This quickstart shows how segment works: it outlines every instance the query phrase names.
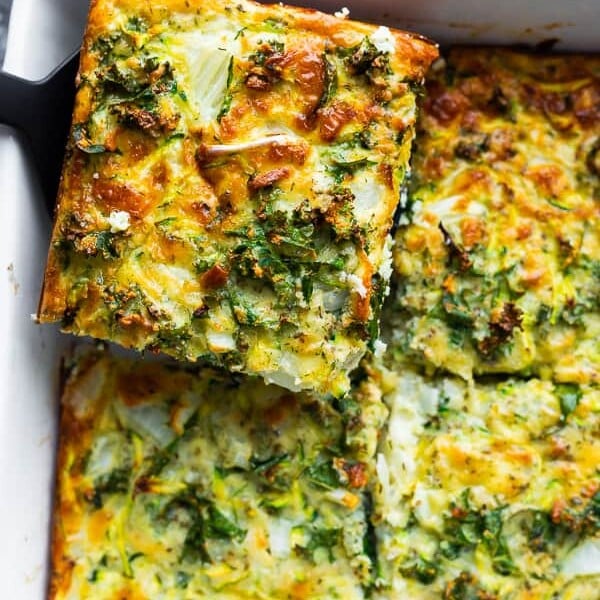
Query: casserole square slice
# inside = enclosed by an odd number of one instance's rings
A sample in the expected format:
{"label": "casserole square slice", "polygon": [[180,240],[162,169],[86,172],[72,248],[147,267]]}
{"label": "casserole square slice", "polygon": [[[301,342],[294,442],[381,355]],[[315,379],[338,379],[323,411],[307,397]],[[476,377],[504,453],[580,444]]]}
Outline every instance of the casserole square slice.
{"label": "casserole square slice", "polygon": [[61,321],[64,331],[113,341],[128,347],[161,351],[184,360],[204,359],[233,370],[254,374],[293,390],[309,389],[341,396],[349,387],[348,375],[378,334],[378,315],[390,273],[388,236],[409,157],[415,117],[415,97],[429,64],[437,56],[436,46],[418,36],[359,23],[305,9],[240,1],[162,0],[146,4],[129,0],[93,1],[81,56],[77,97],[39,313],[40,322]]}
{"label": "casserole square slice", "polygon": [[377,485],[374,500],[381,582],[380,599],[480,598],[489,600],[562,597],[573,600],[597,598],[598,558],[600,543],[600,484],[597,467],[600,456],[600,442],[597,433],[600,422],[600,391],[597,385],[556,384],[538,379],[522,380],[514,378],[469,384],[457,377],[428,377],[405,368],[391,376],[384,399],[391,413],[376,458]]}
{"label": "casserole square slice", "polygon": [[[103,599],[266,598],[362,599],[376,579],[373,531],[368,520],[371,510],[368,456],[373,454],[378,431],[364,421],[348,399],[339,407],[253,379],[212,369],[110,357],[105,354],[86,353],[70,363],[62,401],[50,592],[50,600],[85,598]],[[377,397],[368,412],[374,414]]]}
{"label": "casserole square slice", "polygon": [[600,58],[595,55],[537,55],[496,48],[457,48],[450,52],[446,66],[435,70],[428,81],[415,150],[409,205],[396,238],[395,266],[399,275],[394,307],[393,347],[431,368],[441,368],[468,378],[473,374],[500,373],[534,374],[572,382],[600,381]]}

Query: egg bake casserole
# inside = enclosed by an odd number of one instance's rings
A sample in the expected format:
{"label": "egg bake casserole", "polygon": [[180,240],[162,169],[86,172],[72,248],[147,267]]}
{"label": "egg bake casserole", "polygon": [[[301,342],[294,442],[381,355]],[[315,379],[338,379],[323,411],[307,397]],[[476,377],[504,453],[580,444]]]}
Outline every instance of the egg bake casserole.
{"label": "egg bake casserole", "polygon": [[[115,339],[126,345],[163,349],[179,358],[207,358],[230,369],[117,358],[95,351],[69,360],[63,397],[52,556],[50,599],[218,598],[428,600],[597,600],[600,581],[600,418],[598,307],[600,251],[598,241],[600,60],[593,56],[545,56],[500,49],[455,49],[428,76],[408,194],[403,195],[393,254],[392,294],[383,313],[381,343],[350,373],[372,338],[381,296],[369,306],[366,337],[354,326],[323,338],[324,318],[340,326],[365,298],[375,298],[374,281],[385,291],[388,222],[407,157],[411,127],[399,138],[391,115],[414,119],[414,85],[401,96],[377,100],[379,77],[397,82],[394,63],[402,47],[426,43],[394,33],[395,53],[384,49],[385,30],[276,7],[217,8],[219,33],[230,20],[264,15],[259,25],[241,24],[229,44],[203,46],[193,28],[166,31],[159,3],[139,20],[126,17],[106,50],[90,50],[89,100],[79,104],[64,181],[59,212],[43,303],[55,302],[65,329]],[[310,112],[304,103],[298,69],[305,57],[295,28],[300,19],[319,40],[337,40],[336,50],[323,46],[324,88],[338,82]],[[192,47],[200,58],[221,51],[227,77],[217,101],[197,103],[185,64]],[[360,220],[361,186],[378,186],[384,212]],[[329,140],[325,122],[339,101],[356,111]],[[356,97],[378,102],[383,116],[369,123],[369,146]],[[214,202],[201,210],[172,183],[212,191]],[[295,195],[304,180],[331,190],[310,194],[306,208]],[[349,351],[339,363],[309,346],[312,334],[330,351]],[[378,224],[379,245],[357,236],[366,222]],[[244,190],[242,202],[223,212],[225,190]],[[380,179],[391,156],[397,156],[391,188]],[[127,93],[122,72],[149,78]],[[149,73],[137,62],[141,51],[157,56]],[[213,109],[212,128],[191,125]],[[364,72],[354,63],[370,52],[375,53]],[[288,272],[298,287],[287,306]],[[156,192],[156,169],[171,169]],[[196,268],[194,260],[206,252],[216,257]],[[372,264],[371,279],[365,277],[362,250]],[[334,198],[339,189],[351,190],[341,205]],[[268,308],[292,319],[264,317]],[[211,350],[233,339],[236,349]],[[190,294],[188,304],[168,293]],[[113,15],[128,15],[123,1]],[[213,62],[197,60],[204,74]],[[173,114],[173,128],[159,116]],[[200,20],[214,13],[202,6]],[[313,123],[299,126],[298,114]],[[291,150],[304,147],[301,160]]]}
{"label": "egg bake casserole", "polygon": [[160,351],[185,360],[203,359],[235,371],[257,374],[292,390],[309,389],[340,396],[349,388],[348,374],[378,337],[379,313],[390,275],[390,229],[407,167],[415,120],[415,99],[427,68],[437,54],[435,45],[415,35],[359,23],[305,9],[241,2],[94,0],[82,49],[74,117],[62,179],[39,316],[41,322],[60,321],[64,331],[114,341],[127,347]]}
{"label": "egg bake casserole", "polygon": [[475,374],[503,373],[536,374],[565,382],[600,382],[600,56],[535,55],[503,49],[459,48],[450,51],[447,66],[430,72],[413,161],[413,174],[406,209],[397,233],[394,260],[398,276],[390,338],[398,353],[430,368],[445,370],[468,378]]}

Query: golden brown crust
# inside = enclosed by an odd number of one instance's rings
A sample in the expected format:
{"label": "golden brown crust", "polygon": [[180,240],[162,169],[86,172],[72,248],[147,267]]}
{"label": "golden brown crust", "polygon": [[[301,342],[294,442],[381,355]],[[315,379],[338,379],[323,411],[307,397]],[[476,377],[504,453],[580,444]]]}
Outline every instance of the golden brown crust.
{"label": "golden brown crust", "polygon": [[527,372],[580,383],[600,380],[600,364],[594,342],[600,326],[596,266],[600,258],[598,157],[600,124],[600,55],[543,55],[504,48],[461,47],[450,50],[445,66],[440,63],[428,78],[413,161],[412,197],[417,210],[398,232],[396,263],[403,279],[398,305],[407,309],[398,319],[398,329],[408,329],[403,344],[421,360],[469,378],[474,374]]}
{"label": "golden brown crust", "polygon": [[114,341],[128,347],[163,351],[185,360],[208,359],[232,369],[259,374],[293,389],[310,388],[337,395],[348,388],[348,375],[377,333],[378,313],[389,278],[387,240],[408,160],[414,127],[416,91],[437,51],[435,45],[416,36],[302,9],[249,3],[159,1],[151,3],[98,0],[92,4],[82,51],[77,100],[39,313],[40,322],[61,321],[66,331]]}

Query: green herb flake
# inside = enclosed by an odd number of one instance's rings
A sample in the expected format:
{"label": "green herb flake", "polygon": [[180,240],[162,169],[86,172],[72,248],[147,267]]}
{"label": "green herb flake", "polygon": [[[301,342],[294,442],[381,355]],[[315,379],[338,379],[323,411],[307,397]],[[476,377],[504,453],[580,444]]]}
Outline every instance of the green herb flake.
{"label": "green herb flake", "polygon": [[217,121],[220,123],[222,119],[230,110],[233,99],[233,95],[231,89],[231,85],[233,81],[233,55],[230,59],[228,66],[228,73],[226,85],[226,90],[223,101],[221,107],[217,116]]}
{"label": "green herb flake", "polygon": [[438,567],[434,561],[427,559],[420,555],[414,555],[411,559],[402,565],[399,569],[403,576],[414,579],[426,585],[433,583],[438,575]]}
{"label": "green herb flake", "polygon": [[566,421],[570,414],[575,411],[583,395],[581,389],[577,384],[569,383],[563,383],[555,385],[555,390],[559,400],[562,416],[562,420]]}
{"label": "green herb flake", "polygon": [[341,484],[339,475],[333,465],[332,460],[322,460],[321,460],[310,466],[305,470],[305,473],[310,482],[316,486],[328,489],[333,489],[338,488]]}
{"label": "green herb flake", "polygon": [[225,539],[229,540],[234,539],[242,540],[246,534],[246,530],[239,527],[232,521],[224,515],[221,511],[211,504],[208,508],[208,514],[204,522],[205,528],[204,533],[206,538],[221,539]]}
{"label": "green herb flake", "polygon": [[178,571],[175,576],[175,586],[180,589],[185,589],[188,587],[189,583],[192,578],[192,575],[187,573],[183,571]]}
{"label": "green herb flake", "polygon": [[341,530],[336,528],[315,528],[310,530],[309,535],[309,542],[305,547],[297,549],[303,554],[309,555],[314,561],[314,554],[319,549],[324,549],[327,553],[328,559],[330,563],[334,562],[335,558],[333,551],[336,545],[338,545],[340,538]]}

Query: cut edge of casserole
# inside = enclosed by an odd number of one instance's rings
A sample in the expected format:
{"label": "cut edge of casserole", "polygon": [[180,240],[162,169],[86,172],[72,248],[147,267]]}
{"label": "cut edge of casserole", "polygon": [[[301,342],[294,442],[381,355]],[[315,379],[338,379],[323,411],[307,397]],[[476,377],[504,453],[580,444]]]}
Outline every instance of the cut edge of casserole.
{"label": "cut edge of casserole", "polygon": [[429,64],[438,54],[434,44],[418,36],[351,21],[305,9],[248,2],[161,0],[147,4],[127,0],[93,1],[81,55],[77,95],[38,318],[41,322],[60,321],[64,331],[112,341],[139,350],[161,351],[184,360],[204,359],[232,370],[254,374],[293,390],[310,389],[339,396],[349,389],[348,374],[378,337],[379,313],[390,275],[390,227],[408,164],[416,111],[415,98]]}
{"label": "cut edge of casserole", "polygon": [[445,61],[438,62],[428,75],[426,96],[421,106],[408,198],[395,240],[394,267],[399,277],[390,307],[390,339],[396,350],[432,370],[448,371],[468,379],[475,375],[511,373],[577,383],[600,381],[600,178],[600,55],[544,55],[502,48],[461,47],[450,50]]}
{"label": "cut edge of casserole", "polygon": [[376,581],[374,534],[369,519],[372,508],[368,459],[374,453],[380,419],[385,412],[378,394],[357,396],[337,406],[251,378],[230,375],[211,369],[114,357],[105,352],[83,352],[68,363],[62,401],[49,600],[173,598],[255,598],[357,599],[366,597]]}
{"label": "cut edge of casserole", "polygon": [[600,439],[600,389],[597,384],[554,383],[537,379],[498,378],[470,384],[457,377],[429,377],[414,369],[404,368],[392,372],[382,368],[384,399],[389,412],[375,460],[373,524],[377,533],[381,600],[442,598],[447,599],[479,598],[484,600],[562,598],[573,600],[591,600],[597,597],[600,574]]}

